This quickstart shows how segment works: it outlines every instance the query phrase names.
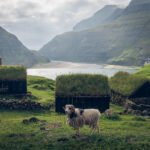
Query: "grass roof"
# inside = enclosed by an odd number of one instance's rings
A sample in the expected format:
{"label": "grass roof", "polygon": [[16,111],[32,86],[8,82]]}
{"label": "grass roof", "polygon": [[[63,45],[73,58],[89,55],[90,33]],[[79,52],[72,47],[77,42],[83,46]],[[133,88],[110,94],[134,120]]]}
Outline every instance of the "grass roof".
{"label": "grass roof", "polygon": [[22,79],[26,79],[27,73],[26,72],[26,68],[22,66],[0,66],[0,80],[15,80]]}
{"label": "grass roof", "polygon": [[108,78],[105,76],[101,75],[97,75],[81,74],[74,74],[70,75],[62,75],[57,77],[56,82],[56,95],[63,96],[99,96],[108,95],[110,94],[110,90],[108,82]]}
{"label": "grass roof", "polygon": [[110,80],[110,85],[111,89],[125,96],[129,96],[131,95],[142,86],[145,82],[149,82],[149,79],[142,76],[138,76],[135,74],[132,75],[128,73],[124,72],[119,72],[115,74]]}

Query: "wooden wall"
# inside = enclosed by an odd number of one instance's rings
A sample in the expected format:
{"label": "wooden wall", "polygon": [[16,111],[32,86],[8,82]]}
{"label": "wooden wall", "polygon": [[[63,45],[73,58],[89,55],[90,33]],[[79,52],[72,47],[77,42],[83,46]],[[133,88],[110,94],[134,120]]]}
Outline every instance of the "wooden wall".
{"label": "wooden wall", "polygon": [[103,112],[107,109],[109,109],[110,97],[108,96],[104,97],[106,96],[101,97],[97,96],[93,97],[95,96],[90,97],[92,96],[82,96],[70,97],[56,96],[55,107],[56,112],[63,113],[64,113],[63,106],[65,106],[67,104],[73,104],[75,107],[80,108],[84,108],[82,109],[89,108],[96,108],[100,110],[102,112]]}
{"label": "wooden wall", "polygon": [[4,95],[15,94],[26,94],[27,92],[27,81],[25,80],[0,80],[0,95]]}

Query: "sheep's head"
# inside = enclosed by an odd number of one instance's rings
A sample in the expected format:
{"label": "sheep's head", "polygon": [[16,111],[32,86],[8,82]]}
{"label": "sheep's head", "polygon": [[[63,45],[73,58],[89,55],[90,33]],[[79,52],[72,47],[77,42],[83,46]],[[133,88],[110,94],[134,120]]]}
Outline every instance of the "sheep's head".
{"label": "sheep's head", "polygon": [[75,108],[74,105],[65,105],[64,109],[65,113],[69,115],[75,112]]}

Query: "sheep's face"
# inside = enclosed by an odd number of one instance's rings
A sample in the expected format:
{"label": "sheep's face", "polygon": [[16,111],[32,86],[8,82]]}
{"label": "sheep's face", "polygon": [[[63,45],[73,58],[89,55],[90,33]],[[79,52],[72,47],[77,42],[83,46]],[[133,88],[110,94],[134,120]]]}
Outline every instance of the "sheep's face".
{"label": "sheep's face", "polygon": [[65,105],[64,109],[65,113],[69,115],[73,113],[74,111],[75,113],[75,107],[72,105]]}

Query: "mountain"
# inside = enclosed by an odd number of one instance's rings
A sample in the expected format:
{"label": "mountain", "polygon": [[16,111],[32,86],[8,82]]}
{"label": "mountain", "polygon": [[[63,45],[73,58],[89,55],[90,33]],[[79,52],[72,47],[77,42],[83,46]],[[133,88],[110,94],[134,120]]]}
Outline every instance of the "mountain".
{"label": "mountain", "polygon": [[49,59],[44,56],[42,56],[37,52],[28,50],[19,40],[16,36],[8,32],[4,29],[1,26],[0,28],[0,57],[2,58],[3,64],[12,65],[23,65],[27,67],[30,67],[34,65],[34,64],[41,63],[49,62]]}
{"label": "mountain", "polygon": [[[132,0],[128,7],[123,10],[119,13],[114,15],[114,12],[110,15],[111,21],[110,21],[96,25],[96,27],[85,30],[68,32],[57,36],[45,45],[40,51],[40,53],[46,56],[49,56],[50,59],[56,60],[60,60],[82,62],[92,62],[107,63],[123,65],[143,65],[146,60],[150,58],[150,53],[149,49],[150,45],[150,0]],[[111,16],[116,16],[113,20]],[[98,12],[103,12],[102,10]]]}
{"label": "mountain", "polygon": [[113,20],[116,20],[114,19],[120,16],[118,15],[122,15],[121,14],[123,10],[123,9],[116,7],[118,6],[112,5],[108,5],[106,6],[97,12],[91,17],[80,22],[76,25],[75,26],[73,29],[75,31],[79,31],[86,30],[92,28],[93,28],[100,25],[101,24],[107,23]]}
{"label": "mountain", "polygon": [[146,4],[150,2],[149,0],[132,0],[130,4],[130,6],[137,5]]}

